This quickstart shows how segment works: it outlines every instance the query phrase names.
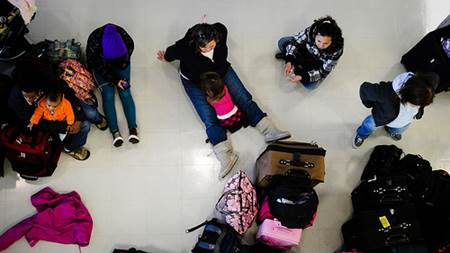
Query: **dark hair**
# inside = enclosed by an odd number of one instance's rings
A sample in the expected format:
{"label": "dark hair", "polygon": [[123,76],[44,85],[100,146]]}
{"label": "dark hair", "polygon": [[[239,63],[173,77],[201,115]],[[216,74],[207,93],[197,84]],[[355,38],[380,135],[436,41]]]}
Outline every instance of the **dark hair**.
{"label": "dark hair", "polygon": [[409,78],[399,92],[401,98],[401,102],[404,103],[408,102],[414,105],[424,107],[432,103],[435,95],[432,81],[428,76],[418,73],[413,76]]}
{"label": "dark hair", "polygon": [[57,75],[53,70],[48,62],[40,59],[22,59],[16,63],[15,68],[12,73],[12,76],[18,86],[19,90],[26,92],[30,92],[42,90],[48,90],[49,84],[57,79]]}
{"label": "dark hair", "polygon": [[200,47],[203,47],[213,40],[217,43],[219,40],[218,32],[216,30],[211,24],[202,23],[196,25],[190,29],[189,39],[189,43],[195,50],[199,50]]}
{"label": "dark hair", "polygon": [[201,90],[205,92],[208,98],[210,98],[214,100],[216,100],[220,99],[223,94],[225,84],[223,80],[219,74],[215,72],[206,72],[200,75],[200,86]]}
{"label": "dark hair", "polygon": [[61,99],[63,94],[62,90],[57,87],[56,87],[49,90],[46,96],[48,100],[52,102],[56,102],[60,100]]}
{"label": "dark hair", "polygon": [[331,37],[331,41],[332,41],[331,45],[326,50],[334,51],[335,49],[339,49],[343,47],[343,43],[342,32],[337,23],[331,16],[325,16],[313,21],[315,22],[313,24],[311,27],[311,33],[312,39],[314,39],[316,35],[320,34],[322,36],[327,36]]}

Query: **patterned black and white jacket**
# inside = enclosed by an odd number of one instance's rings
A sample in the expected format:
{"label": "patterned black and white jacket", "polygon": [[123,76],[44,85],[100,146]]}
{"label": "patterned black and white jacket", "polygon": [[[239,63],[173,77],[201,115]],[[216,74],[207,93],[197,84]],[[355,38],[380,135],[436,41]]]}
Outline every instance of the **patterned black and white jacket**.
{"label": "patterned black and white jacket", "polygon": [[294,36],[292,40],[286,45],[286,52],[285,61],[294,64],[294,74],[302,76],[302,82],[304,83],[322,81],[331,71],[335,66],[343,53],[343,38],[340,38],[336,41],[332,41],[332,44],[327,48],[321,51],[315,44],[315,28],[314,25],[307,28],[303,31]]}

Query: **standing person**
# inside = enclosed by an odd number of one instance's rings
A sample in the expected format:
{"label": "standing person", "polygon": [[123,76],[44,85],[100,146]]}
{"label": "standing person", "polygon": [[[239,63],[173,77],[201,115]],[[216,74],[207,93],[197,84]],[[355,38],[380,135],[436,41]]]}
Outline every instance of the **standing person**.
{"label": "standing person", "polygon": [[227,29],[223,24],[219,23],[211,24],[201,23],[190,28],[182,39],[178,40],[175,44],[167,48],[166,51],[158,51],[157,58],[162,61],[169,61],[180,60],[180,77],[185,90],[201,119],[205,125],[208,137],[213,146],[214,152],[221,165],[221,170],[219,175],[222,179],[230,172],[238,160],[238,156],[234,151],[230,142],[227,138],[226,130],[221,125],[216,115],[214,108],[208,103],[206,95],[199,86],[201,73],[210,72],[215,72],[219,74],[226,84],[232,99],[247,117],[250,125],[257,128],[264,136],[266,142],[270,142],[291,137],[290,132],[279,130],[253,100],[251,95],[246,89],[229,62],[227,60],[228,53],[227,40]]}
{"label": "standing person", "polygon": [[[64,152],[78,160],[85,160],[89,158],[90,152],[87,148],[83,147],[86,143],[88,134],[90,130],[90,123],[85,118],[84,112],[78,102],[80,102],[71,89],[61,80],[57,80],[57,76],[51,69],[50,65],[38,59],[23,59],[17,63],[13,72],[12,76],[16,84],[12,89],[8,101],[8,106],[14,113],[19,123],[23,128],[27,127],[40,99],[44,97],[50,88],[55,88],[56,84],[62,86],[57,88],[63,89],[64,95],[71,104],[74,112],[75,120],[73,124],[70,128],[63,142],[64,146]],[[35,127],[43,131],[53,132],[58,129],[65,130],[68,125],[62,126],[61,122],[53,121],[49,121],[42,119]]]}
{"label": "standing person", "polygon": [[424,113],[424,108],[432,103],[435,94],[434,92],[439,82],[439,78],[436,74],[432,73],[423,74],[419,73],[406,72],[399,75],[391,82],[381,82],[378,84],[374,84],[366,82],[361,85],[360,90],[360,97],[364,105],[368,108],[372,108],[372,113],[364,119],[361,125],[357,128],[355,136],[352,143],[354,148],[360,147],[366,138],[379,127],[383,126],[393,140],[397,141],[401,140],[403,132],[407,129],[414,119],[420,119]]}
{"label": "standing person", "polygon": [[92,72],[98,86],[100,87],[103,101],[103,107],[113,139],[113,146],[119,147],[124,143],[118,126],[115,105],[115,91],[118,91],[126,118],[129,130],[129,134],[128,141],[134,144],[139,142],[136,119],[136,111],[135,104],[132,97],[130,87],[131,82],[130,67],[131,67],[130,60],[134,47],[134,42],[127,32],[121,27],[114,24],[107,24],[91,32],[88,40],[86,50],[87,63]]}
{"label": "standing person", "polygon": [[294,83],[301,82],[305,88],[311,90],[317,88],[320,84],[332,70],[337,63],[343,52],[344,41],[341,30],[334,19],[329,16],[325,16],[314,21],[312,25],[294,36],[283,37],[278,41],[278,45],[280,52],[275,55],[275,59],[284,59],[286,63],[284,70],[284,74],[290,82]]}

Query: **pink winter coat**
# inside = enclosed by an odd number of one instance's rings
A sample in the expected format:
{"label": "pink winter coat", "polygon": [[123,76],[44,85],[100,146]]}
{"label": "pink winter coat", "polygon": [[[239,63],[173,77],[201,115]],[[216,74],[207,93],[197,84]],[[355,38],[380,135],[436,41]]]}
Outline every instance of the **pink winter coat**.
{"label": "pink winter coat", "polygon": [[74,191],[64,194],[60,194],[48,187],[46,187],[31,197],[32,204],[37,209],[38,213],[20,222],[0,236],[0,251],[4,250],[25,235],[25,237],[32,248],[39,240],[43,240],[66,244],[77,244],[80,246],[88,246],[93,226],[93,221],[87,209],[82,202],[78,193]]}

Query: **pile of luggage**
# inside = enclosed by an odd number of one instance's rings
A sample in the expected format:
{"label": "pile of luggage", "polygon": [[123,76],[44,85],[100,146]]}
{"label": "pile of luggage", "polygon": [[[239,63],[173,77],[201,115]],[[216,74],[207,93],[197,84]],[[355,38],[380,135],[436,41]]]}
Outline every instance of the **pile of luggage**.
{"label": "pile of luggage", "polygon": [[[228,180],[223,193],[216,205],[216,209],[220,215],[213,219],[187,230],[188,233],[204,226],[204,230],[192,251],[194,253],[208,253],[217,252],[224,253],[247,252],[251,253],[256,252],[282,252],[299,245],[303,230],[313,225],[316,216],[319,200],[316,192],[313,187],[317,184],[324,181],[325,170],[324,159],[326,151],[315,144],[292,142],[277,142],[269,145],[256,161],[257,182],[255,187],[245,173],[240,171]],[[256,235],[257,245],[242,245],[242,237],[254,223],[255,219],[258,226]]]}
{"label": "pile of luggage", "polygon": [[380,145],[375,147],[361,177],[361,183],[352,191],[353,217],[342,226],[342,232],[346,249],[355,252],[375,252],[379,253],[388,252],[450,252],[450,176],[443,170],[433,170],[429,162],[418,155],[408,154],[402,157],[404,151],[393,145]]}

